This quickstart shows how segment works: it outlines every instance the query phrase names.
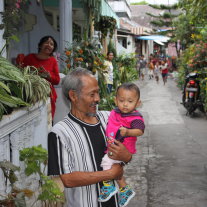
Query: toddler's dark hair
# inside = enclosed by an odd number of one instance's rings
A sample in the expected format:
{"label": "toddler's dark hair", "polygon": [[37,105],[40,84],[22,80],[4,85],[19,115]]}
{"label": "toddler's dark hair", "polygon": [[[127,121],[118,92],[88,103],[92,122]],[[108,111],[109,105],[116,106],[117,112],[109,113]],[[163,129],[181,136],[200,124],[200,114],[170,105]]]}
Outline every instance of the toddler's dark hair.
{"label": "toddler's dark hair", "polygon": [[139,99],[140,97],[140,92],[139,88],[135,83],[127,82],[128,83],[124,83],[117,87],[116,94],[118,93],[118,90],[122,88],[126,90],[135,90],[138,96]]}

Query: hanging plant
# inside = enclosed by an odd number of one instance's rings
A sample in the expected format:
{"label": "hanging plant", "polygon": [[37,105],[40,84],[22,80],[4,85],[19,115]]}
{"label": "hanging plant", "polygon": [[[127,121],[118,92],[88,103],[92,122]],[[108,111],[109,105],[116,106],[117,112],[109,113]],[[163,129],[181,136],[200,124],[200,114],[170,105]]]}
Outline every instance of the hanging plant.
{"label": "hanging plant", "polygon": [[111,39],[113,35],[116,27],[116,23],[117,23],[115,18],[107,16],[101,16],[99,20],[99,21],[94,20],[94,27],[96,31],[100,31],[101,33],[101,35],[100,40],[101,40],[105,39],[109,32],[109,36]]}

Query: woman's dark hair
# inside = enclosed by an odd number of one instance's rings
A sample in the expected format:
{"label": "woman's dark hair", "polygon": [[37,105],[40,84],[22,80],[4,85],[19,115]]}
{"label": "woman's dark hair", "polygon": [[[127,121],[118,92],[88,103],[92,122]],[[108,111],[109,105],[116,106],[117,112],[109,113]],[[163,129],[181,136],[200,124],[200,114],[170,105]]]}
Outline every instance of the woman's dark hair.
{"label": "woman's dark hair", "polygon": [[118,93],[119,89],[122,89],[120,88],[127,90],[135,90],[138,96],[138,100],[140,97],[140,92],[139,87],[134,83],[128,82],[126,83],[121,84],[123,85],[118,86],[117,90],[116,91],[116,95]]}
{"label": "woman's dark hair", "polygon": [[38,52],[40,52],[42,44],[44,44],[49,38],[53,40],[54,44],[54,48],[51,54],[49,55],[52,55],[55,50],[56,52],[57,47],[57,43],[55,39],[51,36],[45,36],[41,38],[38,44]]}
{"label": "woman's dark hair", "polygon": [[107,53],[107,57],[111,52],[114,56],[114,52],[110,51],[108,51]]}

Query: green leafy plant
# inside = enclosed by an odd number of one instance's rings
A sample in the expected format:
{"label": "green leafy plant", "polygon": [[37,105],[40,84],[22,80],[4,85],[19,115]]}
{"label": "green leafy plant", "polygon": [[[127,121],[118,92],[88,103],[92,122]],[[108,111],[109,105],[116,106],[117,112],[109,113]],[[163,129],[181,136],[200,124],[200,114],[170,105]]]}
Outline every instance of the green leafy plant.
{"label": "green leafy plant", "polygon": [[[114,81],[113,88],[115,88],[115,89],[121,84],[125,82],[130,82],[137,79],[138,75],[136,69],[136,61],[135,54],[129,54],[127,55],[121,55],[115,58],[113,63],[114,67]],[[100,95],[101,99],[99,106],[99,109],[102,110],[109,110],[113,109],[115,105],[114,102],[115,90],[111,90],[113,91],[109,94],[107,93],[106,86],[103,81],[104,80],[103,76],[104,75],[100,73],[99,76],[99,84],[101,91]]]}
{"label": "green leafy plant", "polygon": [[191,56],[189,58],[188,64],[189,68],[191,71],[196,70],[203,70],[206,66],[207,68],[207,43],[202,41],[201,41],[194,44],[190,47],[191,51]]}
{"label": "green leafy plant", "polygon": [[39,176],[39,190],[40,192],[37,199],[43,202],[49,201],[50,202],[59,202],[63,203],[64,201],[64,196],[58,186],[50,177],[45,175],[45,171],[47,164],[48,157],[47,150],[41,147],[43,146],[39,145],[38,146],[34,146],[30,148],[24,148],[24,149],[20,151],[20,157],[19,159],[25,163],[25,174],[28,176],[35,174]]}
{"label": "green leafy plant", "polygon": [[98,73],[98,77],[100,90],[100,97],[99,110],[107,110],[109,111],[113,109],[115,105],[114,102],[114,93],[116,93],[112,90],[113,91],[109,94],[107,90],[107,86],[104,80],[105,80],[105,78],[103,74],[103,73],[99,72],[101,73]]}
{"label": "green leafy plant", "polygon": [[207,43],[201,40],[199,41],[197,41],[193,44],[188,47],[190,48],[187,48],[181,57],[179,61],[179,77],[178,82],[181,88],[183,86],[186,74],[190,73],[191,72],[197,72],[199,75],[200,85],[201,89],[200,92],[201,98],[204,102],[204,106],[205,112],[207,109],[207,89],[206,85],[207,69],[207,51],[206,53],[207,47]]}
{"label": "green leafy plant", "polygon": [[50,87],[50,83],[44,78],[46,73],[40,69],[30,66],[28,66],[22,69],[18,68],[12,64],[5,58],[0,56],[0,121],[4,114],[9,114],[15,108],[23,107],[24,106],[28,107],[37,102],[42,100],[44,103],[50,95],[51,90]]}
{"label": "green leafy plant", "polygon": [[114,42],[113,42],[111,38],[108,44],[108,52],[113,52],[115,58],[117,55],[117,53]]}
{"label": "green leafy plant", "polygon": [[135,54],[125,54],[118,56],[116,59],[116,65],[114,75],[114,87],[117,88],[117,86],[125,82],[130,82],[136,80],[138,76],[136,69],[136,59]]}
{"label": "green leafy plant", "polygon": [[204,109],[206,113],[207,109],[207,77],[203,78],[200,82],[201,92],[201,97],[203,98],[204,104]]}
{"label": "green leafy plant", "polygon": [[4,29],[4,31],[3,38],[6,39],[7,42],[17,34],[21,25],[23,25],[23,24],[25,20],[25,15],[28,9],[28,8],[30,1],[28,0],[6,0],[5,3],[5,8],[3,12],[0,12],[0,13],[2,17],[2,24],[0,24],[0,29]]}
{"label": "green leafy plant", "polygon": [[[20,170],[21,169],[8,161],[1,161],[0,164],[0,168],[2,171],[4,175],[5,181],[5,185],[7,189],[8,190],[6,190],[8,194],[6,196],[4,195],[0,195],[5,199],[0,200],[0,206],[4,207],[2,206],[8,207],[8,206],[12,207],[17,206],[22,207],[26,207],[25,196],[30,197],[33,193],[33,192],[27,189],[20,189],[15,186],[16,181],[18,181],[18,179],[15,173],[16,172]],[[11,189],[9,192],[9,188]]]}
{"label": "green leafy plant", "polygon": [[[20,150],[20,158],[19,156],[20,161],[24,162],[25,166],[25,175],[28,176],[34,174],[38,175],[39,181],[39,193],[37,198],[32,205],[33,206],[39,201],[50,204],[55,203],[64,203],[64,196],[57,184],[53,181],[51,177],[45,175],[45,170],[46,168],[48,155],[47,154],[47,150],[38,145]],[[21,167],[14,166],[11,162],[7,161],[0,161],[0,168],[4,174],[5,182],[5,186],[11,191],[7,190],[8,195],[1,195],[4,199],[0,201],[0,206],[11,207],[17,206],[18,207],[26,207],[25,197],[29,198],[35,195],[35,192],[29,189],[20,189],[15,186],[15,183],[19,180],[15,173],[19,171]]]}
{"label": "green leafy plant", "polygon": [[24,68],[23,67],[22,73],[23,71],[23,76],[25,81],[24,83],[20,83],[20,87],[23,100],[30,104],[34,104],[39,101],[42,100],[43,102],[47,102],[46,101],[50,95],[51,90],[50,87],[50,82],[45,79],[44,77],[44,73],[40,72],[41,69],[38,69],[32,66],[28,66]]}
{"label": "green leafy plant", "polygon": [[[25,83],[25,81],[22,72],[16,67],[12,64],[6,59],[2,57],[0,57],[0,121],[4,113],[9,113],[11,108],[16,108],[22,106],[29,106],[29,104],[24,101],[23,101],[22,97],[18,96],[15,95],[13,91],[19,83]],[[14,87],[10,87],[13,85],[14,85]],[[11,85],[8,84],[10,83]]]}

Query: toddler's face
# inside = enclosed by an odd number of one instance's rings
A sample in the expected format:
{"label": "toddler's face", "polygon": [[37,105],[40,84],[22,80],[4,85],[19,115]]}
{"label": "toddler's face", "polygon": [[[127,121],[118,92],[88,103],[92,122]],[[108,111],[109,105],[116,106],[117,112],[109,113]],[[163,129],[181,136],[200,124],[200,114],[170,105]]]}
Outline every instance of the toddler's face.
{"label": "toddler's face", "polygon": [[134,89],[130,90],[125,90],[127,89],[120,88],[118,91],[117,96],[115,98],[115,102],[117,106],[123,114],[124,113],[129,113],[133,111],[134,111],[135,108],[139,106],[140,102],[138,95]]}

